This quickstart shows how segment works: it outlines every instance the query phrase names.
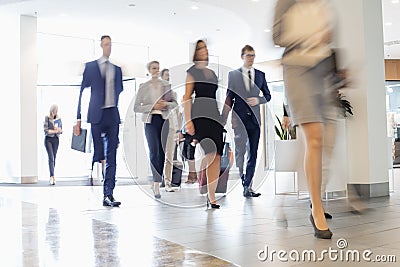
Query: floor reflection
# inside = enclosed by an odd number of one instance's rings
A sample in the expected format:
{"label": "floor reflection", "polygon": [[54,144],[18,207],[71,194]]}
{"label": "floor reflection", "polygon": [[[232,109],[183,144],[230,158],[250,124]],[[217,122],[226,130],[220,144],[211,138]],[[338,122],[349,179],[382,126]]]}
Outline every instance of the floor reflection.
{"label": "floor reflection", "polygon": [[35,204],[25,202],[21,202],[21,218],[22,240],[22,254],[23,266],[30,267],[34,267],[39,266],[38,233],[38,206]]}
{"label": "floor reflection", "polygon": [[93,234],[94,246],[95,266],[110,267],[116,267],[120,266],[120,261],[118,253],[118,244],[119,232],[117,226],[112,224],[106,223],[92,218],[92,232]]}
{"label": "floor reflection", "polygon": [[[0,235],[2,239],[0,243],[0,252],[1,266],[23,267],[50,266],[110,266],[114,267],[131,266],[164,266],[238,266],[231,263],[196,249],[170,241],[170,237],[158,238],[166,232],[180,236],[186,236],[190,240],[188,233],[182,232],[180,219],[173,224],[165,224],[164,221],[183,211],[170,208],[171,215],[162,215],[161,210],[165,211],[166,207],[161,207],[146,198],[142,200],[147,205],[128,206],[120,209],[106,209],[97,201],[92,201],[92,192],[83,187],[81,194],[77,194],[79,203],[90,203],[85,206],[78,206],[66,200],[70,194],[70,189],[65,187],[58,190],[45,191],[40,189],[24,188],[10,188],[4,189],[0,188],[0,218],[7,218],[1,220]],[[94,191],[93,198],[97,200],[102,190]],[[37,202],[28,202],[29,197]],[[203,214],[203,209],[199,209],[199,214]],[[197,229],[201,235],[202,228]],[[144,206],[146,210],[139,210]],[[127,195],[132,193],[127,191]]]}
{"label": "floor reflection", "polygon": [[49,247],[49,249],[52,253],[54,260],[58,261],[59,259],[60,237],[60,221],[59,216],[57,210],[53,208],[49,208],[48,220],[46,224],[46,241]]}

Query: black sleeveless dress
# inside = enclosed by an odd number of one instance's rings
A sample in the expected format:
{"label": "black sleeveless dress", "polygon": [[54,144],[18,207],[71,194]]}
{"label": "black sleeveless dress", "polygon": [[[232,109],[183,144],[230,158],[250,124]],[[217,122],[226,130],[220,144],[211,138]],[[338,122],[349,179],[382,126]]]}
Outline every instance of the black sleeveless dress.
{"label": "black sleeveless dress", "polygon": [[217,77],[213,71],[207,68],[200,69],[193,66],[186,71],[194,78],[194,88],[195,98],[192,105],[191,114],[192,119],[195,129],[195,133],[194,138],[198,140],[205,153],[206,154],[215,152],[221,155],[223,154],[223,133],[224,129],[221,123],[221,116],[218,107],[216,97],[216,92],[218,88],[218,81]]}

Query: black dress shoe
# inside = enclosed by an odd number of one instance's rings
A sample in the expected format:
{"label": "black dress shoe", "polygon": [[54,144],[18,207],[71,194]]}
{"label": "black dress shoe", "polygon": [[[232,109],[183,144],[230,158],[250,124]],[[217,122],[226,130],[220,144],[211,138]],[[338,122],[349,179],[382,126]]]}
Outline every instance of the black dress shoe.
{"label": "black dress shoe", "polygon": [[[326,219],[331,219],[334,217],[332,215],[326,212],[324,212],[324,215]],[[310,204],[310,209],[312,209],[312,204]]]}
{"label": "black dress shoe", "polygon": [[112,196],[108,196],[104,197],[103,202],[103,206],[117,207],[122,203],[120,202],[115,200],[113,196],[111,195]]}
{"label": "black dress shoe", "polygon": [[333,234],[330,230],[329,228],[326,230],[321,230],[316,227],[312,214],[311,213],[309,218],[312,225],[314,229],[314,236],[321,239],[331,239],[331,238]]}
{"label": "black dress shoe", "polygon": [[257,193],[252,190],[254,189],[249,188],[249,191],[251,195],[251,197],[257,197],[261,196],[261,193]]}
{"label": "black dress shoe", "polygon": [[243,196],[247,198],[248,198],[252,197],[252,193],[249,191],[249,187],[245,186],[244,185]]}

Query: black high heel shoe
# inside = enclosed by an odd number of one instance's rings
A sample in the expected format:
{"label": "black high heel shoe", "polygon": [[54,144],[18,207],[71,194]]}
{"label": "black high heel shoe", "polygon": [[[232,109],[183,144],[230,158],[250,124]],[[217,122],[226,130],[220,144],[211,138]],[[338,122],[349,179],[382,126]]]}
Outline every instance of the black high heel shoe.
{"label": "black high heel shoe", "polygon": [[211,200],[210,202],[209,198],[207,194],[207,209],[208,209],[210,205],[212,209],[219,209],[220,207],[220,205],[218,204],[211,203]]}
{"label": "black high heel shoe", "polygon": [[[331,219],[334,217],[332,215],[324,211],[324,215],[326,219]],[[310,209],[312,209],[312,204],[310,204]]]}
{"label": "black high heel shoe", "polygon": [[331,239],[331,238],[333,234],[330,230],[329,228],[326,230],[319,230],[316,226],[312,215],[311,213],[309,218],[312,225],[314,229],[314,236],[321,239]]}

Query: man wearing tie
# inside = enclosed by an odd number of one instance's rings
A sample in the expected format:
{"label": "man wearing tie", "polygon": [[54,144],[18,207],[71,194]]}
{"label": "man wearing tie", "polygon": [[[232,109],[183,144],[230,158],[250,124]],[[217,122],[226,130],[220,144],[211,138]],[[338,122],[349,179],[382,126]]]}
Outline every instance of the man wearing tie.
{"label": "man wearing tie", "polygon": [[[113,196],[113,192],[115,185],[116,163],[116,153],[119,142],[119,130],[120,118],[118,106],[119,95],[123,89],[121,68],[109,62],[109,57],[111,53],[111,37],[107,35],[101,37],[101,47],[103,51],[103,56],[97,60],[86,63],[83,75],[78,104],[77,115],[77,122],[74,128],[74,133],[79,136],[81,127],[81,103],[82,93],[85,88],[90,87],[91,93],[87,117],[87,122],[91,124],[91,130],[94,148],[93,162],[97,162],[106,161],[106,167],[103,191],[104,196],[103,201],[103,206],[117,207],[122,203],[115,200]],[[106,149],[103,148],[106,143]]]}
{"label": "man wearing tie", "polygon": [[[259,144],[261,119],[260,112],[260,105],[270,101],[271,97],[266,81],[264,72],[257,70],[253,66],[255,55],[254,49],[249,45],[242,47],[241,57],[244,63],[242,67],[237,70],[231,71],[228,76],[228,86],[225,104],[222,114],[223,121],[226,122],[229,113],[233,106],[232,119],[232,126],[235,135],[234,139],[235,143],[235,157],[236,165],[239,169],[239,174],[242,180],[242,184],[244,189],[243,193],[244,197],[257,197],[262,194],[253,191],[251,187],[256,165],[258,145]],[[246,143],[248,147],[246,172],[244,174],[244,156],[246,152]]]}

